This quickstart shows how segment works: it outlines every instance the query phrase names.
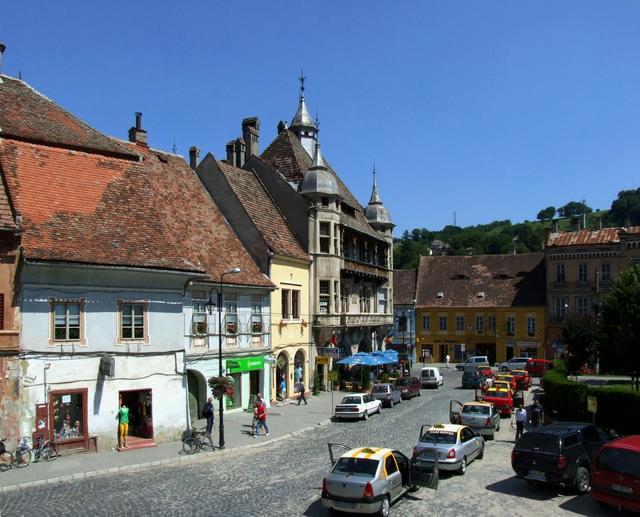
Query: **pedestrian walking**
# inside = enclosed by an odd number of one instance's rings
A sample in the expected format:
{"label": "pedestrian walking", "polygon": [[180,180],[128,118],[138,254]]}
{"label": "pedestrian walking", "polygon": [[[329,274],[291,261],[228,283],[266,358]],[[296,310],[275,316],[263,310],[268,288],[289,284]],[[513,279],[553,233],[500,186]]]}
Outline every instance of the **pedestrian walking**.
{"label": "pedestrian walking", "polygon": [[214,410],[213,401],[212,397],[209,397],[203,408],[203,415],[206,419],[206,436],[208,439],[212,448],[215,449],[212,438],[212,433],[214,426]]}
{"label": "pedestrian walking", "polygon": [[298,406],[303,400],[306,406],[307,405],[307,401],[305,397],[305,386],[304,384],[301,380],[298,384],[298,393],[299,391]]}
{"label": "pedestrian walking", "polygon": [[253,412],[251,428],[251,433],[255,435],[258,419],[258,406],[262,403],[264,403],[262,397],[261,393],[258,393],[255,398],[253,405]]}
{"label": "pedestrian walking", "polygon": [[445,359],[446,361],[446,367],[447,369],[450,368],[450,356],[451,355],[447,354]]}
{"label": "pedestrian walking", "polygon": [[528,412],[529,420],[530,425],[532,429],[536,429],[544,425],[544,410],[538,399],[535,399],[533,403]]}
{"label": "pedestrian walking", "polygon": [[524,432],[525,423],[527,422],[527,411],[524,406],[522,402],[516,410],[514,415],[515,421],[516,431],[515,440],[516,444],[522,436]]}
{"label": "pedestrian walking", "polygon": [[257,406],[256,411],[257,420],[256,427],[254,434],[254,438],[259,435],[259,431],[262,426],[267,436],[269,436],[269,431],[268,427],[266,423],[267,416],[266,409],[264,402],[260,401]]}

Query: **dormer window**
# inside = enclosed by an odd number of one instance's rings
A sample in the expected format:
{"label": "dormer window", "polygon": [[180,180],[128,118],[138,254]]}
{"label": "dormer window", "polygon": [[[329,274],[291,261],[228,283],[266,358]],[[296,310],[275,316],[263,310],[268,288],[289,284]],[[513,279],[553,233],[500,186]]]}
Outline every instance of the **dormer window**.
{"label": "dormer window", "polygon": [[444,293],[443,291],[439,291],[438,293],[437,291],[436,297],[439,299],[443,299],[444,297]]}
{"label": "dormer window", "polygon": [[466,280],[470,279],[470,277],[464,274],[457,274],[452,277],[453,280]]}
{"label": "dormer window", "polygon": [[478,292],[477,294],[477,298],[482,299],[486,298],[485,297],[485,292]]}
{"label": "dormer window", "polygon": [[503,273],[499,273],[501,274],[497,274],[492,278],[499,280],[506,280],[514,278],[510,275]]}

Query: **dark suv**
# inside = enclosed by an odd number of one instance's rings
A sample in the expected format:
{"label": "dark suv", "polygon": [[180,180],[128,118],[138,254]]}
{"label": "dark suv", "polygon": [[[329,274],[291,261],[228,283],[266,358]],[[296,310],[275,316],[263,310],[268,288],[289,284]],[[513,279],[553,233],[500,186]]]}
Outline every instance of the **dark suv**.
{"label": "dark suv", "polygon": [[512,452],[512,467],[518,477],[523,478],[533,485],[540,483],[560,484],[572,487],[581,495],[590,489],[592,462],[601,445],[611,440],[612,436],[597,426],[588,423],[558,422],[524,434],[516,444]]}
{"label": "dark suv", "polygon": [[478,371],[465,371],[462,376],[462,389],[469,389],[480,388],[484,386],[485,382],[485,377]]}

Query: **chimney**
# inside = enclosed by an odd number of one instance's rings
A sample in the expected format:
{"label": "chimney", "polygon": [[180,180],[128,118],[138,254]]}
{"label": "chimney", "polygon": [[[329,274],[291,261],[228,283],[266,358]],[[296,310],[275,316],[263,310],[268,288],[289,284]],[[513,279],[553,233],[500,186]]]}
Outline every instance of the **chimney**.
{"label": "chimney", "polygon": [[226,145],[226,161],[231,165],[235,165],[236,161],[235,148],[235,141],[231,140]]}
{"label": "chimney", "polygon": [[278,123],[277,130],[278,135],[288,128],[287,124],[285,121],[282,120]]}
{"label": "chimney", "polygon": [[[2,70],[2,59],[5,49],[6,51],[6,46],[1,42],[0,43],[0,74],[1,76]],[[0,84],[1,82],[2,84],[2,80],[0,76]]]}
{"label": "chimney", "polygon": [[246,142],[241,138],[239,138],[234,141],[236,163],[232,164],[239,168],[242,168],[245,162],[246,146]]}
{"label": "chimney", "polygon": [[195,171],[197,167],[199,159],[200,153],[200,149],[195,146],[191,146],[189,149],[189,157],[190,167]]}
{"label": "chimney", "polygon": [[556,219],[552,219],[551,222],[551,232],[554,233],[558,233],[558,220]]}
{"label": "chimney", "polygon": [[135,115],[136,119],[135,123],[135,127],[131,127],[129,130],[129,141],[136,144],[141,146],[148,147],[148,138],[147,133],[142,127],[142,112],[136,112]]}
{"label": "chimney", "polygon": [[258,117],[250,117],[242,120],[242,134],[246,145],[245,158],[244,162],[248,161],[251,156],[259,154],[259,127],[260,123]]}

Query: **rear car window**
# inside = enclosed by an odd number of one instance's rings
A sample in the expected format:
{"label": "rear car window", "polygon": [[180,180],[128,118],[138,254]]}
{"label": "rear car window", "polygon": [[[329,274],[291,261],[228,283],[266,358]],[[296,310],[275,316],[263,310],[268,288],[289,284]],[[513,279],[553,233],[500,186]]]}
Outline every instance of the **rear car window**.
{"label": "rear car window", "polygon": [[389,387],[388,386],[378,385],[373,387],[373,392],[378,393],[388,393],[389,389]]}
{"label": "rear car window", "polygon": [[494,391],[490,391],[487,393],[487,397],[502,398],[508,398],[509,394],[505,391],[498,391],[492,392]]}
{"label": "rear car window", "polygon": [[565,448],[571,447],[579,444],[579,439],[577,435],[573,434],[567,436],[563,438],[563,443]]}
{"label": "rear car window", "polygon": [[420,439],[421,442],[434,443],[451,444],[455,444],[457,441],[457,433],[450,431],[427,431]]}
{"label": "rear car window", "polygon": [[547,452],[559,452],[559,441],[558,437],[552,435],[540,433],[528,432],[521,437],[517,444],[517,448],[520,449],[539,450]]}
{"label": "rear car window", "polygon": [[598,468],[616,473],[640,477],[640,453],[623,449],[613,448],[604,448],[601,453],[597,461]]}
{"label": "rear car window", "polygon": [[332,472],[334,474],[355,475],[373,478],[375,475],[379,464],[379,460],[366,459],[360,458],[345,458],[343,457],[338,460]]}
{"label": "rear car window", "polygon": [[355,396],[347,396],[342,399],[341,404],[360,404],[362,401],[361,397]]}
{"label": "rear car window", "polygon": [[422,377],[432,377],[434,376],[434,372],[430,370],[426,370],[428,371],[422,371]]}
{"label": "rear car window", "polygon": [[483,405],[465,405],[462,409],[462,413],[472,414],[490,415],[490,407]]}
{"label": "rear car window", "polygon": [[478,377],[478,373],[477,372],[473,372],[469,371],[471,372],[464,372],[463,375],[463,379],[475,379]]}

